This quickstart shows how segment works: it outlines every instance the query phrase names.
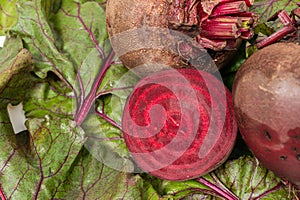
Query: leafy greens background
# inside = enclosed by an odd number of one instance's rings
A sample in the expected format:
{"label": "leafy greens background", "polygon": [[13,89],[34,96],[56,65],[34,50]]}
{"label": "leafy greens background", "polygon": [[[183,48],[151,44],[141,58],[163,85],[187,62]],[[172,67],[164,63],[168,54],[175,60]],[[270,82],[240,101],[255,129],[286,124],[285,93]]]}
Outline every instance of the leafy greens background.
{"label": "leafy greens background", "polygon": [[[198,180],[176,182],[161,180],[145,174],[126,173],[122,167],[127,166],[135,167],[131,160],[119,128],[108,122],[106,116],[118,124],[121,120],[122,108],[131,88],[119,88],[118,82],[128,70],[112,56],[110,66],[105,74],[101,72],[112,54],[105,26],[105,1],[30,0],[32,1],[19,0],[21,1],[4,1],[0,3],[2,9],[6,11],[1,13],[1,34],[7,34],[5,46],[0,49],[0,192],[1,199],[156,199],[220,199],[225,198],[215,188],[225,191],[229,190],[241,199],[293,199],[293,191],[271,172],[262,167],[253,156],[243,156],[228,162],[213,172],[201,178],[202,182]],[[7,104],[17,105],[22,102],[24,106],[27,131],[17,134],[13,133],[7,111]],[[261,23],[266,23],[265,19],[282,6],[294,6],[293,1],[273,1],[271,5],[266,1],[258,1],[253,9],[262,16]],[[96,111],[89,114],[83,123],[78,124],[73,113],[80,111],[80,107],[86,104],[89,97],[94,97],[94,103],[90,107]],[[243,47],[233,66],[229,67],[225,74],[230,79],[247,57],[246,51]],[[107,162],[112,158],[118,160],[118,170],[114,169]],[[133,76],[132,80],[128,80],[127,84],[132,87],[137,80]],[[96,81],[101,75],[105,75],[101,80],[94,92]],[[275,31],[274,25],[266,25],[271,31]],[[203,180],[210,183],[203,185]],[[258,29],[258,33],[264,32]]]}

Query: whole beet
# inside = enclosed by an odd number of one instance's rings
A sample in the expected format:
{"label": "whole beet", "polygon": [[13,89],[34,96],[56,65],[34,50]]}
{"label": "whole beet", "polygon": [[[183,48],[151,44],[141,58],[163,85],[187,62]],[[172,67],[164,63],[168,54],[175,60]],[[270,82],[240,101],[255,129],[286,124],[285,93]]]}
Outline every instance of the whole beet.
{"label": "whole beet", "polygon": [[[250,0],[234,2],[235,1],[213,0],[202,0],[198,1],[190,0],[150,0],[146,1],[130,0],[108,0],[106,8],[107,29],[110,37],[112,46],[124,65],[131,69],[137,66],[145,65],[140,74],[143,76],[169,67],[178,68],[191,66],[210,71],[215,71],[218,69],[210,58],[209,63],[206,58],[199,59],[206,53],[203,48],[215,50],[234,49],[241,42],[240,38],[245,39],[251,38],[253,34],[252,27],[255,23],[256,17],[253,13],[247,12],[248,8],[254,2]],[[218,58],[214,59],[218,67],[222,67],[226,63],[223,55],[213,53]],[[226,55],[232,55],[234,51],[227,51]]]}
{"label": "whole beet", "polygon": [[245,141],[253,153],[262,163],[266,167],[271,170],[280,177],[287,179],[300,188],[300,85],[300,47],[292,43],[278,43],[264,48],[251,56],[242,66],[236,75],[233,86],[233,97],[235,113],[240,131]]}
{"label": "whole beet", "polygon": [[[179,52],[177,39],[169,32],[169,14],[172,9],[172,4],[165,0],[152,0],[148,1],[126,0],[109,0],[107,3],[106,18],[107,16],[107,29],[109,33],[112,45],[117,54],[124,65],[130,68],[146,64],[150,64],[150,66],[144,66],[141,72],[137,72],[141,77],[149,74],[169,67],[178,68],[186,67],[189,65],[182,56],[182,53]],[[129,34],[120,39],[118,35],[129,30]],[[205,68],[211,68],[206,63]],[[155,30],[151,28],[162,28]],[[135,30],[141,31],[136,33]],[[120,49],[121,48],[126,48],[126,50]],[[124,51],[126,53],[118,53]],[[158,66],[154,64],[158,62]],[[131,48],[128,51],[127,48]]]}

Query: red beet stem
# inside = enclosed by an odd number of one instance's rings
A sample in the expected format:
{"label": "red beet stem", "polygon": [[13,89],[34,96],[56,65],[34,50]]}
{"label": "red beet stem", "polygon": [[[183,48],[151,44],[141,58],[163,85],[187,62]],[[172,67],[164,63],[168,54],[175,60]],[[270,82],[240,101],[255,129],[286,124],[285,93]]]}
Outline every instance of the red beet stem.
{"label": "red beet stem", "polygon": [[5,195],[1,186],[1,183],[0,185],[0,199],[3,200],[7,200],[6,196]]}
{"label": "red beet stem", "polygon": [[291,18],[289,17],[288,13],[284,10],[282,11],[278,14],[278,16],[281,21],[285,26],[289,25],[293,23]]}
{"label": "red beet stem", "polygon": [[252,30],[246,27],[242,27],[244,28],[240,28],[239,30],[241,33],[242,34],[246,32],[250,32],[248,31]]}
{"label": "red beet stem", "polygon": [[[235,16],[241,17],[242,21],[249,21],[250,24],[253,26],[256,26],[258,22],[258,18],[259,18],[257,14],[256,13],[248,12],[242,12],[240,13],[239,13]],[[249,18],[252,20],[254,21],[250,21],[249,20]]]}
{"label": "red beet stem", "polygon": [[250,17],[241,17],[242,24],[241,27],[249,27],[254,23],[254,19]]}
{"label": "red beet stem", "polygon": [[262,40],[256,44],[257,48],[262,48],[276,42],[277,41],[281,39],[285,36],[295,31],[296,31],[296,29],[295,27],[290,25],[291,26],[286,26],[281,29],[270,36]]}
{"label": "red beet stem", "polygon": [[246,5],[249,7],[253,6],[254,4],[254,0],[245,0]]}
{"label": "red beet stem", "polygon": [[247,40],[251,39],[254,35],[254,31],[250,29],[251,30],[245,31],[247,32],[242,32],[242,33],[240,37],[243,39]]}
{"label": "red beet stem", "polygon": [[230,2],[221,4],[216,7],[213,11],[211,15],[212,16],[228,15],[235,14],[243,12],[248,11],[248,8],[245,2],[243,1],[238,1],[234,2]]}
{"label": "red beet stem", "polygon": [[202,24],[201,28],[202,28],[201,32],[201,36],[213,39],[234,39],[238,38],[241,34],[241,33],[238,28],[236,23],[222,23],[209,20],[208,20]]}
{"label": "red beet stem", "polygon": [[120,129],[121,131],[122,129],[122,128],[120,124],[119,124],[115,121],[109,117],[105,114],[96,110],[96,114],[107,121],[108,122],[112,125]]}
{"label": "red beet stem", "polygon": [[111,65],[113,61],[113,59],[115,55],[114,51],[111,51],[110,54],[104,63],[103,67],[101,69],[97,78],[93,84],[92,90],[90,92],[84,101],[82,105],[80,105],[80,106],[74,117],[77,124],[78,125],[80,126],[83,122],[92,106],[95,99],[96,94],[99,87],[107,71]]}
{"label": "red beet stem", "polygon": [[[200,177],[195,180],[202,184],[212,189],[218,193],[220,195],[228,200],[238,200],[239,198],[230,191],[228,190],[225,191],[220,188],[220,186],[214,184],[204,178]],[[224,185],[223,187],[225,188]]]}
{"label": "red beet stem", "polygon": [[225,40],[214,40],[198,36],[197,38],[196,36],[196,41],[205,48],[211,49],[217,51],[223,49],[227,46],[227,41]]}
{"label": "red beet stem", "polygon": [[293,15],[297,15],[295,16],[300,17],[300,8],[297,8],[292,11]]}
{"label": "red beet stem", "polygon": [[217,16],[219,17],[216,17],[208,20],[211,21],[218,22],[227,23],[225,22],[230,23],[234,23],[238,25],[236,26],[240,26],[238,27],[242,26],[242,19],[239,17],[222,16],[221,16]]}
{"label": "red beet stem", "polygon": [[[248,11],[248,6],[253,5],[254,0],[219,0],[212,11],[212,13],[207,16],[203,17],[203,5],[196,0],[186,0],[188,1],[179,0],[174,4],[175,13],[171,14],[171,19],[179,20],[175,23],[169,23],[171,24],[170,28],[181,31],[180,28],[188,28],[189,32],[192,32],[192,37],[196,37],[196,39],[203,47],[217,51],[221,50],[226,47],[228,48],[233,45],[227,45],[227,40],[234,40],[240,37],[243,39],[250,39],[254,36],[253,31],[249,31],[258,23],[258,15]],[[196,22],[197,30],[192,28]],[[242,32],[246,32],[242,36]]]}

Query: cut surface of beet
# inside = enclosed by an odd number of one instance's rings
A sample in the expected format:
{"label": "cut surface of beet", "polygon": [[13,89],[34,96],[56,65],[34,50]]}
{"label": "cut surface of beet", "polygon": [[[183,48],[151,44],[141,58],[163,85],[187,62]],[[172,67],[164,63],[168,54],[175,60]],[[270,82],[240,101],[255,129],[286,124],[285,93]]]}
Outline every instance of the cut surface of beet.
{"label": "cut surface of beet", "polygon": [[184,180],[198,177],[209,172],[217,167],[225,161],[234,146],[237,131],[237,127],[233,112],[231,97],[230,93],[220,80],[206,72],[201,71],[194,69],[171,69],[152,74],[140,80],[136,86],[128,99],[123,112],[122,127],[125,141],[130,152],[137,165],[144,171],[161,178],[171,180]]}

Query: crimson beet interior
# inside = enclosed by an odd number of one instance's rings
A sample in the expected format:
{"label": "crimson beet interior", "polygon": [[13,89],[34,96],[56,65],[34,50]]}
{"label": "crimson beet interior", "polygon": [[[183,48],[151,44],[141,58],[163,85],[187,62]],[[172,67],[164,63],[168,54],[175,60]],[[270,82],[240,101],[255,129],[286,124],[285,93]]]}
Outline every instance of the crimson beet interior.
{"label": "crimson beet interior", "polygon": [[159,72],[150,75],[140,80],[136,86],[128,99],[123,112],[122,127],[127,146],[134,160],[141,169],[153,175],[164,179],[173,180],[184,180],[194,178],[202,175],[214,169],[224,162],[234,146],[237,130],[237,126],[235,121],[230,93],[220,81],[215,77],[205,72],[194,69],[173,69]]}

